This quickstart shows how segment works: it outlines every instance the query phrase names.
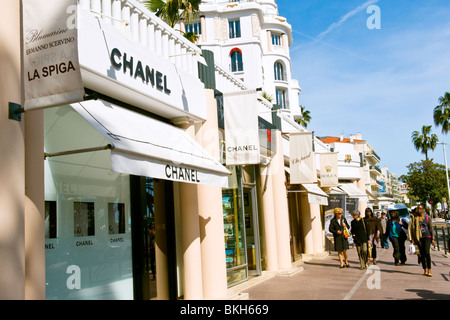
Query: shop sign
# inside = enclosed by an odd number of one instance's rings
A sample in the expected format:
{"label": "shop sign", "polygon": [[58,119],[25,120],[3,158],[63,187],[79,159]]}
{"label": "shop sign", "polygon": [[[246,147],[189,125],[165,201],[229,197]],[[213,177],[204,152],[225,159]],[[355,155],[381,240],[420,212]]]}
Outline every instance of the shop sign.
{"label": "shop sign", "polygon": [[313,166],[314,157],[314,153],[312,149],[312,142],[313,144],[312,132],[291,132],[289,137],[290,149],[290,184],[308,184],[316,182],[316,178]]}
{"label": "shop sign", "polygon": [[188,114],[200,119],[206,119],[206,101],[203,84],[196,75],[183,70],[167,59],[162,59],[150,50],[133,41],[112,25],[106,24],[88,9],[82,8],[77,0],[22,0],[23,8],[23,48],[22,52],[23,68],[24,110],[64,105],[84,100],[85,87],[123,102],[168,118],[183,116]]}
{"label": "shop sign", "polygon": [[118,48],[114,48],[111,52],[110,60],[113,67],[117,70],[122,70],[124,74],[129,74],[129,76],[135,79],[139,79],[147,85],[150,85],[160,91],[166,93],[164,94],[170,95],[171,91],[168,86],[167,76],[161,72],[149,66],[144,64],[139,60],[136,59],[132,56],[126,53],[122,53]]}
{"label": "shop sign", "polygon": [[84,90],[78,57],[78,34],[76,26],[77,10],[77,0],[47,0],[43,1],[31,0],[22,0],[23,16],[23,50],[22,55],[24,70],[23,76],[24,96],[24,109],[32,109],[60,105],[82,100],[84,94]]}
{"label": "shop sign", "polygon": [[112,24],[105,23],[103,19],[97,19],[93,13],[79,6],[77,23],[78,35],[78,52],[84,86],[90,89],[131,105],[168,118],[190,115],[201,120],[206,119],[206,99],[204,91],[204,85],[200,80],[197,73],[192,73],[177,65],[136,41],[132,41],[122,32]]}
{"label": "shop sign", "polygon": [[186,168],[175,166],[170,165],[166,165],[165,168],[165,175],[168,180],[197,183],[201,183],[200,179],[199,181],[198,171],[193,169]]}
{"label": "shop sign", "polygon": [[338,153],[334,152],[328,153],[320,153],[320,187],[338,187],[338,161],[337,157]]}
{"label": "shop sign", "polygon": [[238,92],[228,93],[224,94],[224,115],[226,165],[229,166],[235,165],[260,164],[260,151],[257,102],[256,91],[242,91]]}

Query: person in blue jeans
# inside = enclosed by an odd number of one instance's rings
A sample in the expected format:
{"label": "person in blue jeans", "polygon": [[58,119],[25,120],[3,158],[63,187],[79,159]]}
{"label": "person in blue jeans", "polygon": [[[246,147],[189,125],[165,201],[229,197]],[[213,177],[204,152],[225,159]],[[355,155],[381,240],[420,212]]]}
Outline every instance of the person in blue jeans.
{"label": "person in blue jeans", "polygon": [[402,223],[399,218],[399,213],[396,211],[391,211],[391,218],[387,224],[387,231],[386,231],[393,246],[393,252],[394,262],[397,267],[400,264],[405,264],[407,259],[405,251],[405,243],[407,236],[402,227]]}

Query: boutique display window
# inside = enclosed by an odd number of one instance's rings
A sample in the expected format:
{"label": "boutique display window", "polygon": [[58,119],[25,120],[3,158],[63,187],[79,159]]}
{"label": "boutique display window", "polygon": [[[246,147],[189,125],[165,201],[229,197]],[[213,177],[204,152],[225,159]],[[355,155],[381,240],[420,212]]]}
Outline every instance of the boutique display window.
{"label": "boutique display window", "polygon": [[243,199],[243,194],[241,174],[241,167],[227,167],[232,173],[229,179],[229,188],[223,189],[222,194],[224,224],[225,250],[226,255],[227,277],[228,285],[232,285],[238,283],[247,279],[248,275],[246,256],[245,222],[244,218]]}
{"label": "boutique display window", "polygon": [[[112,172],[110,164],[110,150],[104,150],[47,157],[45,163],[46,237],[45,241],[46,253],[46,298],[62,300],[73,299],[133,299],[133,282],[130,205],[130,175]],[[52,153],[70,150],[79,150],[103,145],[109,142],[100,134],[75,111],[69,106],[47,108],[44,112],[44,134],[45,152]]]}

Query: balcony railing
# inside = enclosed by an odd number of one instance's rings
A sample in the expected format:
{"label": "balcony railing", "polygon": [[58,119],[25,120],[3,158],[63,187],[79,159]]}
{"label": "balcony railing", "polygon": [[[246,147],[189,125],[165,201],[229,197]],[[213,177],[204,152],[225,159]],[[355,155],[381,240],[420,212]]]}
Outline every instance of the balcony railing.
{"label": "balcony railing", "polygon": [[382,173],[381,169],[377,166],[375,165],[371,165],[373,166],[369,166],[369,170],[372,171],[374,171],[380,174],[382,174]]}
{"label": "balcony railing", "polygon": [[152,52],[164,59],[168,59],[178,67],[194,76],[198,76],[198,70],[197,61],[194,56],[195,52],[200,52],[200,48],[182,36],[180,32],[172,28],[154,14],[147,9],[138,0],[79,0],[80,9],[88,10],[94,15],[98,16],[104,23],[111,24],[124,36],[129,40],[140,44]]}
{"label": "balcony railing", "polygon": [[381,159],[378,155],[377,155],[375,151],[368,151],[370,152],[366,152],[365,156],[368,157],[374,157],[376,161],[377,160],[379,163]]}

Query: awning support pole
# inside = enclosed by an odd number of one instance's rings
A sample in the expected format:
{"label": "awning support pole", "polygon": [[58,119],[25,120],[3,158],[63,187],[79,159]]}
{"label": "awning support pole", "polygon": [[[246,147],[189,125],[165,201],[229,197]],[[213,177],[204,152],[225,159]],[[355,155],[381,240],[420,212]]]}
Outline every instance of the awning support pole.
{"label": "awning support pole", "polygon": [[65,151],[54,153],[44,153],[44,159],[46,159],[49,157],[53,157],[69,155],[77,154],[82,153],[92,152],[106,150],[112,150],[116,147],[115,146],[111,144],[107,144],[109,145],[98,147],[80,149]]}

